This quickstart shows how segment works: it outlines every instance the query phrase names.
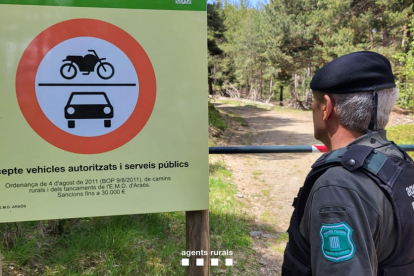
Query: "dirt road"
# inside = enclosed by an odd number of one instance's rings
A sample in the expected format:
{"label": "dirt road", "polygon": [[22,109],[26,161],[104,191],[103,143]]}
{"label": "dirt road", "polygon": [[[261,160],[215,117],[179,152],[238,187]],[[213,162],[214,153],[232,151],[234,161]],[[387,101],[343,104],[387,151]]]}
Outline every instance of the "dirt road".
{"label": "dirt road", "polygon": [[[287,237],[285,233],[287,229],[293,208],[291,205],[294,197],[302,185],[311,165],[321,154],[315,153],[298,153],[296,154],[261,154],[239,155],[225,155],[224,159],[228,169],[232,172],[238,191],[237,198],[246,206],[244,211],[254,218],[256,222],[250,233],[255,241],[254,248],[258,254],[261,267],[259,275],[280,275],[282,259]],[[235,113],[247,121],[249,126],[231,129],[226,133],[227,139],[226,145],[253,145],[257,146],[280,145],[307,145],[320,144],[313,136],[312,115],[310,111],[283,111],[279,112],[262,109],[251,106],[237,106],[215,102],[216,107],[228,113]],[[412,122],[406,115],[394,113],[390,121],[391,125]]]}

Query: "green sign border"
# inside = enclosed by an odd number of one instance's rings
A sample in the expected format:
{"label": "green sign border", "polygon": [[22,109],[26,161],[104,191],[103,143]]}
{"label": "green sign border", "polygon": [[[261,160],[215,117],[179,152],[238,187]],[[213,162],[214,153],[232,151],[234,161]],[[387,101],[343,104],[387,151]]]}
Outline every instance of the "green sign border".
{"label": "green sign border", "polygon": [[169,10],[207,11],[207,0],[191,0],[192,4],[176,4],[175,1],[177,0],[1,0],[0,4],[21,5],[29,5],[52,6],[84,7],[107,8],[139,9]]}

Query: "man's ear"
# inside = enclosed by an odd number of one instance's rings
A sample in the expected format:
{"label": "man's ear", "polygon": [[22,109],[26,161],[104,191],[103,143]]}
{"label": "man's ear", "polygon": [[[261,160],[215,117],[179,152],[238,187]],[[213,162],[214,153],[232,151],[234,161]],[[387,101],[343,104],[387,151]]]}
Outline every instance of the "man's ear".
{"label": "man's ear", "polygon": [[331,98],[327,95],[325,94],[324,96],[325,106],[323,110],[323,121],[325,121],[326,122],[333,113],[334,111],[334,103]]}

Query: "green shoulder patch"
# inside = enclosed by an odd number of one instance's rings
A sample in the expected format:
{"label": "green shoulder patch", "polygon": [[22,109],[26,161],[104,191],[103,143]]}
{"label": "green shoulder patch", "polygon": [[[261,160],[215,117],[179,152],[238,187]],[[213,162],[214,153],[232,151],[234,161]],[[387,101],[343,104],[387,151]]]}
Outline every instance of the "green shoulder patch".
{"label": "green shoulder patch", "polygon": [[344,261],[349,260],[353,257],[356,251],[354,242],[352,238],[353,230],[345,221],[340,223],[332,224],[322,224],[320,231],[321,245],[321,250],[322,254],[326,260],[337,263]]}

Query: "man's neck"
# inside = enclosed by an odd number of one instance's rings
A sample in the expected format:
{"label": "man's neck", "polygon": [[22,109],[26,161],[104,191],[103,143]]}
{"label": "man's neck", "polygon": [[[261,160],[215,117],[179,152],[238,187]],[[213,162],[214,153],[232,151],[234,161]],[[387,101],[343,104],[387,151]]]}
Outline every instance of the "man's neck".
{"label": "man's neck", "polygon": [[329,151],[330,150],[334,150],[345,147],[357,138],[363,135],[361,133],[349,130],[341,126],[339,126],[337,130],[333,135],[329,137],[329,141],[326,145]]}

